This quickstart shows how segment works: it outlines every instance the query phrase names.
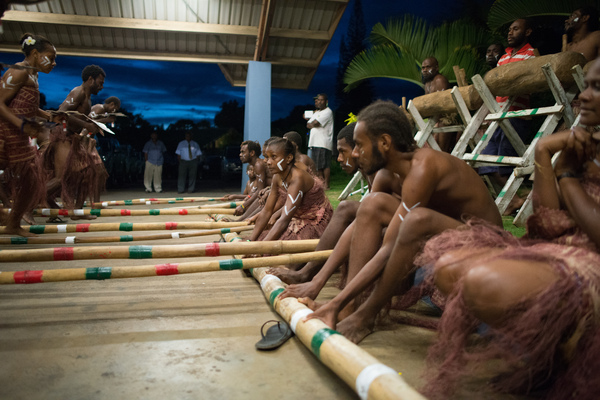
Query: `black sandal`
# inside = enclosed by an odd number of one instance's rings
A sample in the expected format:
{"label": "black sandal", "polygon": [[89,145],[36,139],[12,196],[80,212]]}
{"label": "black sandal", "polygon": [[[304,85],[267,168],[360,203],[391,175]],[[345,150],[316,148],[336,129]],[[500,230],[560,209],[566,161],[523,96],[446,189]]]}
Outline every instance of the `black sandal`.
{"label": "black sandal", "polygon": [[[261,350],[272,350],[276,349],[286,342],[290,338],[294,335],[291,329],[285,322],[273,320],[265,322],[261,328],[261,333],[262,339],[255,344],[256,349]],[[263,332],[266,325],[274,321],[277,325],[273,325],[267,329],[266,334]]]}

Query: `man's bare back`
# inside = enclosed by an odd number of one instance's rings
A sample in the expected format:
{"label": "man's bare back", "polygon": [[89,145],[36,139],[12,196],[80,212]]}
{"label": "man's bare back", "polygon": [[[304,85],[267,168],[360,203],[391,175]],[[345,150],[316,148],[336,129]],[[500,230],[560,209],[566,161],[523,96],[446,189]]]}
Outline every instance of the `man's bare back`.
{"label": "man's bare back", "polygon": [[600,52],[600,31],[596,31],[590,33],[586,36],[580,40],[571,42],[567,44],[567,51],[574,51],[583,54],[587,61],[591,61],[595,60],[598,56]]}

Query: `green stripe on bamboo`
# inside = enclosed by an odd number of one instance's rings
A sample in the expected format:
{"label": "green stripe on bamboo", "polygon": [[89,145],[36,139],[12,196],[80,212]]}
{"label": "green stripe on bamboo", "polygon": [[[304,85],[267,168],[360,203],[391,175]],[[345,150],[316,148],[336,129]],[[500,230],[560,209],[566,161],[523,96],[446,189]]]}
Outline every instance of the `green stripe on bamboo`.
{"label": "green stripe on bamboo", "polygon": [[276,297],[284,291],[284,288],[278,288],[271,292],[271,293],[269,297],[269,302],[273,307]]}
{"label": "green stripe on bamboo", "polygon": [[30,226],[29,227],[29,232],[36,234],[41,234],[45,233],[45,225],[32,225]]}
{"label": "green stripe on bamboo", "polygon": [[[71,241],[68,243],[76,243],[80,244],[87,243],[98,243],[121,242],[159,240],[183,239],[187,238],[220,234],[225,230],[228,232],[241,232],[254,229],[250,224],[245,226],[229,228],[213,229],[191,232],[154,233],[142,235],[100,236],[81,235],[77,236],[70,236]],[[63,237],[34,237],[26,238],[18,237],[4,238],[0,237],[0,244],[65,244],[67,240]]]}
{"label": "green stripe on bamboo", "polygon": [[503,189],[498,195],[497,197],[504,197],[506,193],[505,189],[504,191]]}
{"label": "green stripe on bamboo", "polygon": [[225,270],[229,270],[242,269],[243,267],[243,263],[241,259],[233,259],[229,260],[223,260],[219,262],[220,269]]}
{"label": "green stripe on bamboo", "polygon": [[[143,265],[141,266],[103,267],[95,268],[79,268],[53,269],[37,271],[5,271],[0,274],[0,284],[15,284],[14,275],[25,272],[41,272],[41,279],[38,283],[82,280],[105,279],[116,279],[157,276],[157,265]],[[235,260],[236,264],[241,262],[243,270],[260,267],[304,263],[312,261],[325,261],[333,250],[326,251],[308,252],[293,254],[288,254],[265,257],[249,258]],[[212,260],[208,261],[187,262],[177,264],[177,274],[201,273],[205,272],[224,271],[221,267],[223,260]]]}
{"label": "green stripe on bamboo", "polygon": [[316,332],[313,336],[311,342],[311,349],[314,354],[320,359],[320,352],[321,346],[325,340],[326,340],[332,335],[339,335],[339,332],[336,331],[329,328],[323,328]]}
{"label": "green stripe on bamboo", "polygon": [[62,247],[39,249],[15,250],[5,250],[0,253],[0,262],[56,261],[61,260],[107,259],[146,258],[170,258],[216,256],[243,254],[272,254],[293,253],[313,251],[318,243],[318,238],[309,240],[273,241],[263,241],[253,242],[245,241],[229,243],[209,243],[151,246],[92,246]]}

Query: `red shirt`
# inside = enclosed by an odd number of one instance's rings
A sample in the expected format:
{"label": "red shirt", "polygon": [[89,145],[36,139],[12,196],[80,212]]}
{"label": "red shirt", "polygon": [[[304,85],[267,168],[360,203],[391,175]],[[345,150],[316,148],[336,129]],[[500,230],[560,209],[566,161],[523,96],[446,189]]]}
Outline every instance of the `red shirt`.
{"label": "red shirt", "polygon": [[[535,57],[533,47],[528,43],[527,43],[513,55],[512,54],[514,48],[506,48],[506,53],[498,60],[497,66],[501,66],[507,64],[524,60]],[[529,95],[524,95],[517,97],[508,111],[515,111],[529,108]],[[504,97],[496,97],[496,100],[501,107],[508,100],[508,96]]]}

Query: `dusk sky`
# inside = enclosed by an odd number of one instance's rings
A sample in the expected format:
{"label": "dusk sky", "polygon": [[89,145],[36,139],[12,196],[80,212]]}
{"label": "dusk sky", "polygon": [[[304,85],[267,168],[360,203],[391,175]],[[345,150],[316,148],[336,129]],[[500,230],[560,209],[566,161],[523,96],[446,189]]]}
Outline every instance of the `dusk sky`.
{"label": "dusk sky", "polygon": [[[99,64],[107,73],[104,90],[91,99],[96,104],[113,95],[121,98],[123,107],[135,114],[140,114],[151,123],[167,125],[180,119],[191,119],[195,121],[206,119],[212,120],[223,102],[236,99],[242,105],[245,101],[245,87],[231,87],[216,64],[124,60],[107,58],[75,57],[61,56],[58,48],[57,67],[49,74],[40,74],[40,91],[46,95],[48,109],[58,107],[72,88],[81,84],[80,71],[88,64]],[[321,92],[330,93],[330,105],[335,109],[334,89],[341,37],[346,31],[355,0],[351,0],[308,90],[294,90],[272,89],[272,120],[287,116],[294,106],[301,104],[311,104],[313,96]],[[438,0],[429,1],[426,6],[416,2],[380,0],[370,1],[362,0],[367,33],[377,21],[384,23],[390,17],[401,17],[407,13],[422,17],[434,23],[440,23],[446,19],[460,18],[460,9],[457,3]],[[374,81],[377,97],[393,100],[400,104],[402,96],[409,98],[422,94],[419,88],[390,79],[378,79]],[[0,53],[0,61],[7,63],[22,61],[24,55],[15,53]]]}

